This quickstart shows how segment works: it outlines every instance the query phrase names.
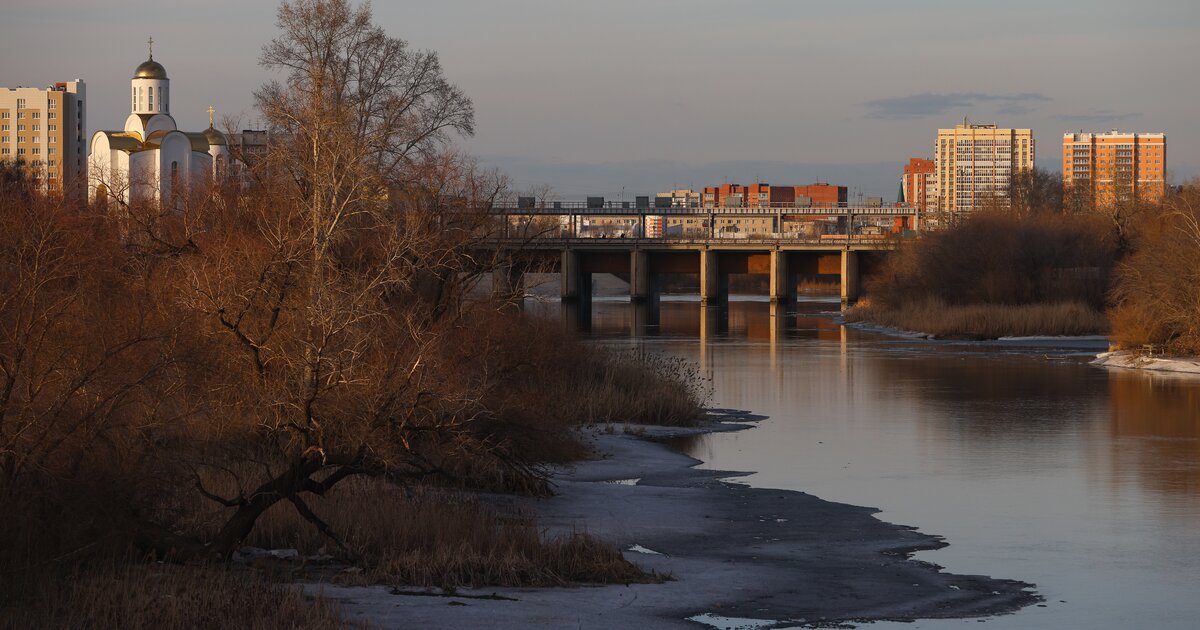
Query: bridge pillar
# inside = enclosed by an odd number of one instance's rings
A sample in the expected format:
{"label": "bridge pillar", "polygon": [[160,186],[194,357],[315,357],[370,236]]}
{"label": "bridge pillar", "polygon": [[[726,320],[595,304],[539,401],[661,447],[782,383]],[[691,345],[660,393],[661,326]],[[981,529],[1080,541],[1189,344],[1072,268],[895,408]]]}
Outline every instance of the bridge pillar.
{"label": "bridge pillar", "polygon": [[577,300],[580,296],[579,291],[580,287],[579,276],[579,264],[577,252],[571,249],[564,249],[561,254],[560,273],[560,296],[562,301],[572,301]]}
{"label": "bridge pillar", "polygon": [[791,296],[791,289],[790,274],[787,263],[787,253],[777,249],[770,252],[770,302],[778,302],[787,301]]}
{"label": "bridge pillar", "polygon": [[858,253],[847,249],[842,251],[841,258],[841,300],[843,304],[850,304],[857,300],[859,296],[859,282]]}
{"label": "bridge pillar", "polygon": [[716,250],[705,249],[700,251],[700,288],[701,304],[706,305],[715,305],[723,303],[728,299],[726,284],[720,281],[721,277],[718,267],[718,259]]}
{"label": "bridge pillar", "polygon": [[635,249],[630,251],[630,298],[632,302],[640,302],[652,297],[652,293],[647,252]]}
{"label": "bridge pillar", "polygon": [[523,279],[524,273],[521,267],[513,264],[510,259],[500,262],[493,270],[493,295],[499,298],[519,303],[523,301],[524,293]]}

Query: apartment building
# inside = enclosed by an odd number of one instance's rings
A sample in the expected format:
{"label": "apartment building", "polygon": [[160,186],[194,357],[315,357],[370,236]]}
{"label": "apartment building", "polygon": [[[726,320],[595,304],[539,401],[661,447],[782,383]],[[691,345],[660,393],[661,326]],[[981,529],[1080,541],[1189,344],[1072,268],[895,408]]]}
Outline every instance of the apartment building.
{"label": "apartment building", "polygon": [[1035,146],[1031,129],[1000,128],[995,124],[974,124],[965,119],[953,128],[939,129],[935,149],[935,162],[937,178],[937,210],[953,213],[966,213],[996,205],[1006,205],[1013,175],[1033,169],[1035,157]]}
{"label": "apartment building", "polygon": [[1114,129],[1105,133],[1066,133],[1063,138],[1063,178],[1064,192],[1076,201],[1088,204],[1107,205],[1123,200],[1155,201],[1163,196],[1166,190],[1166,142],[1164,133],[1126,133]]}
{"label": "apartment building", "polygon": [[925,211],[930,204],[937,203],[937,177],[935,160],[914,157],[904,166],[902,182],[902,197],[900,201],[921,211]]}
{"label": "apartment building", "polygon": [[31,175],[36,176],[44,191],[60,194],[74,190],[82,191],[87,178],[87,157],[85,95],[85,84],[82,80],[56,83],[43,89],[22,87],[12,88],[0,88],[0,160],[20,161]]}
{"label": "apartment building", "polygon": [[758,183],[748,186],[733,184],[723,184],[719,186],[705,187],[702,194],[703,207],[740,207],[755,208],[778,207],[834,207],[846,204],[848,199],[848,187],[819,183],[802,186],[775,186],[765,183]]}
{"label": "apartment building", "polygon": [[657,193],[655,201],[655,207],[699,207],[701,204],[701,193],[688,189],[676,189],[668,191]]}

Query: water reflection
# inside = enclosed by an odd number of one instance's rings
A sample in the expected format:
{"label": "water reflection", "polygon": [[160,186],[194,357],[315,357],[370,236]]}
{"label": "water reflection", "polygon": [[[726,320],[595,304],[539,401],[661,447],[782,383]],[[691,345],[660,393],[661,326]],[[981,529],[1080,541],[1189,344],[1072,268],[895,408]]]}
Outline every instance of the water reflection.
{"label": "water reflection", "polygon": [[[952,546],[920,557],[965,573],[982,573],[1037,582],[1050,607],[989,621],[992,627],[1193,627],[1191,604],[1200,583],[1200,399],[1200,381],[1094,368],[1069,351],[1018,351],[965,344],[933,344],[889,338],[838,325],[829,315],[836,303],[772,304],[763,299],[731,300],[725,308],[704,308],[695,300],[667,299],[652,305],[596,300],[586,312],[569,314],[580,333],[612,343],[643,345],[696,360],[713,379],[716,404],[771,416],[753,431],[680,440],[675,445],[715,469],[756,471],[742,482],[808,491],[828,499],[881,507],[883,518],[946,536]],[[556,303],[537,307],[552,316],[562,316]],[[921,627],[946,627],[962,622],[921,622]]]}

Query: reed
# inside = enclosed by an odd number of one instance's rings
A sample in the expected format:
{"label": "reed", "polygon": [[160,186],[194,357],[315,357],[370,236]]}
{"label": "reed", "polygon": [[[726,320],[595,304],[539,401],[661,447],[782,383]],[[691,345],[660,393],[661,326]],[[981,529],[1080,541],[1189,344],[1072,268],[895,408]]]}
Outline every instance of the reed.
{"label": "reed", "polygon": [[1082,302],[1062,302],[1016,305],[987,304],[951,305],[935,299],[903,303],[897,307],[884,307],[865,299],[845,312],[846,321],[869,322],[904,330],[925,333],[941,337],[971,339],[992,339],[1008,336],[1030,336],[1053,335],[1071,336],[1107,334],[1108,322],[1103,313]]}

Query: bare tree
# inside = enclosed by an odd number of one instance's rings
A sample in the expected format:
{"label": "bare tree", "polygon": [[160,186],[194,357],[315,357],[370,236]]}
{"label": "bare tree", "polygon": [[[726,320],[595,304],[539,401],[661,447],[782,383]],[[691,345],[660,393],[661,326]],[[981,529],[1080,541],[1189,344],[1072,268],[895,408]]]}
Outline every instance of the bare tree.
{"label": "bare tree", "polygon": [[[200,552],[225,558],[250,533],[261,514],[283,501],[336,541],[336,535],[308,508],[303,496],[324,494],[349,476],[370,475],[402,479],[439,475],[457,478],[482,465],[536,486],[534,475],[480,426],[490,415],[480,401],[488,382],[461,378],[439,349],[462,334],[451,307],[461,298],[459,275],[480,270],[474,243],[490,233],[486,209],[503,190],[503,180],[451,152],[446,143],[452,134],[470,134],[473,120],[470,102],[444,78],[434,53],[413,51],[374,25],[367,6],[353,8],[344,0],[297,0],[282,4],[277,18],[282,34],[263,49],[262,65],[286,72],[284,82],[267,84],[256,96],[270,128],[269,150],[255,170],[258,185],[234,207],[210,205],[195,238],[196,253],[177,258],[177,284],[187,287],[177,302],[207,320],[207,335],[219,344],[211,367],[202,379],[208,429],[224,439],[208,458],[197,461],[196,490],[230,511],[219,531]],[[235,491],[221,493],[209,481],[216,475]],[[179,544],[164,537],[159,547]]]}

